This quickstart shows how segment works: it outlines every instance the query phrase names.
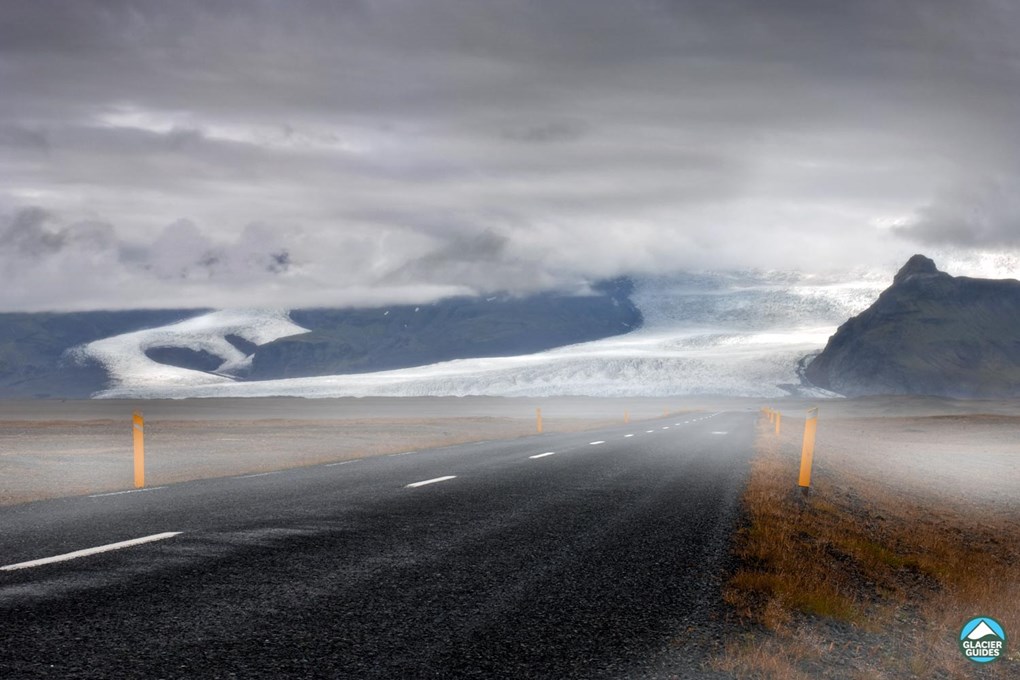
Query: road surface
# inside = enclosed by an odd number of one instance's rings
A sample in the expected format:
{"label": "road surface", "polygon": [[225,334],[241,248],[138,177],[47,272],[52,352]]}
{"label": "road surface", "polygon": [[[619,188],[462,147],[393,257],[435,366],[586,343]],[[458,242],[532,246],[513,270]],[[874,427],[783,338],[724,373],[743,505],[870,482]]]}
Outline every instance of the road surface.
{"label": "road surface", "polygon": [[267,473],[184,483],[144,491],[42,501],[0,509],[0,678],[552,678],[635,678],[706,677],[702,664],[726,636],[718,593],[753,445],[755,411],[686,414],[583,433],[540,435]]}

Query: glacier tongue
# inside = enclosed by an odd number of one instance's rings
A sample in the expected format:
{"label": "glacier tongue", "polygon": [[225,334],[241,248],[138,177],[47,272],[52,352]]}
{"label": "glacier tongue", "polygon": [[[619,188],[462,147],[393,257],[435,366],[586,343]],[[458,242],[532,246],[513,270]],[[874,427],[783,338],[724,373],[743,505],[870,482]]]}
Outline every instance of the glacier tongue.
{"label": "glacier tongue", "polygon": [[223,371],[245,359],[223,336],[233,332],[259,344],[282,336],[302,332],[282,311],[216,312],[166,327],[109,338],[84,347],[86,354],[107,366],[115,378],[111,388],[96,396],[158,398],[268,396],[302,396],[307,397],[468,395],[541,396],[551,395],[640,396],[707,394],[771,397],[786,394],[790,389],[811,392],[799,385],[798,360],[821,349],[838,324],[867,307],[887,283],[883,277],[852,282],[826,281],[798,274],[743,272],[638,279],[633,299],[645,317],[645,326],[629,334],[522,356],[455,360],[413,368],[372,373],[260,381],[237,381],[227,377],[161,365],[146,358],[144,348],[172,343],[224,357]]}
{"label": "glacier tongue", "polygon": [[[95,341],[72,350],[72,358],[81,361],[95,361],[105,367],[110,375],[111,388],[97,396],[127,394],[133,396],[158,397],[167,391],[233,384],[234,380],[229,374],[245,366],[251,359],[227,340],[227,335],[235,335],[257,345],[285,336],[306,332],[304,328],[294,324],[285,310],[226,310],[209,313],[162,327],[140,330]],[[177,347],[211,354],[224,360],[216,374],[159,363],[146,356],[146,350],[159,347]]]}

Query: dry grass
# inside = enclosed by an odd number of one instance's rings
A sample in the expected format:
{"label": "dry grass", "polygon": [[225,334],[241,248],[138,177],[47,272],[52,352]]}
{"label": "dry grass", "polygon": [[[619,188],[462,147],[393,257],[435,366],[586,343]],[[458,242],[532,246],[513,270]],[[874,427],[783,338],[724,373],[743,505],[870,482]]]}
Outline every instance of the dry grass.
{"label": "dry grass", "polygon": [[956,642],[961,625],[973,616],[986,615],[998,619],[1009,633],[1020,634],[1020,526],[1015,517],[963,511],[958,507],[909,494],[858,473],[850,462],[817,465],[812,496],[803,499],[795,487],[799,458],[798,422],[784,420],[784,437],[776,437],[767,421],[759,427],[756,457],[744,499],[747,521],[737,540],[738,566],[723,595],[745,621],[747,634],[714,663],[715,668],[748,678],[973,678],[978,670],[982,677],[1017,677],[1020,672],[1020,654],[1010,645],[1007,658],[981,668],[961,657]]}

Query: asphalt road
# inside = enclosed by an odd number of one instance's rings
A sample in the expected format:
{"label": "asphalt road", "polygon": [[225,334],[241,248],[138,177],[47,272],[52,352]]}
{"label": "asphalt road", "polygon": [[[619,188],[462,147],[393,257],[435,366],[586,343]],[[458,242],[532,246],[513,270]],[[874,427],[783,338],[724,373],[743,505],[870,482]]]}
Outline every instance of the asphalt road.
{"label": "asphalt road", "polygon": [[[678,415],[612,429],[480,443],[257,475],[191,482],[139,492],[51,500],[0,509],[0,678],[501,678],[634,678],[707,677],[701,665],[727,634],[718,592],[753,443],[754,412]],[[155,535],[158,540],[35,566],[37,560]]]}

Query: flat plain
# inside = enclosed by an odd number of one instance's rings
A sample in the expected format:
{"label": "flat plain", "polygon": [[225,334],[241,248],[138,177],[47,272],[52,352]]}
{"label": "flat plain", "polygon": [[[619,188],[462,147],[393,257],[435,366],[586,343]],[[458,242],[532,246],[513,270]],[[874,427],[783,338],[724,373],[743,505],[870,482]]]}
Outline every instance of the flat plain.
{"label": "flat plain", "polygon": [[536,433],[537,409],[541,408],[543,432],[570,432],[623,423],[625,419],[651,418],[692,406],[668,399],[612,400],[569,398],[536,400],[477,397],[457,398],[422,398],[334,399],[202,399],[133,401],[111,400],[51,401],[0,401],[0,506],[50,498],[99,493],[133,488],[131,413],[139,409],[145,416],[146,486],[283,469],[481,441],[510,439]]}

